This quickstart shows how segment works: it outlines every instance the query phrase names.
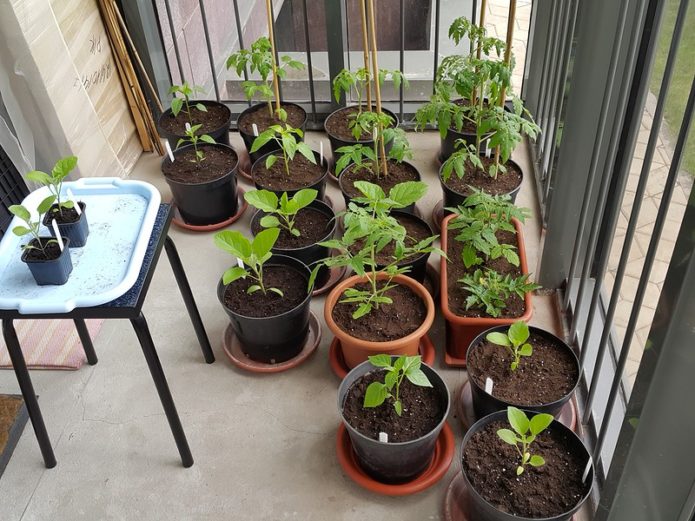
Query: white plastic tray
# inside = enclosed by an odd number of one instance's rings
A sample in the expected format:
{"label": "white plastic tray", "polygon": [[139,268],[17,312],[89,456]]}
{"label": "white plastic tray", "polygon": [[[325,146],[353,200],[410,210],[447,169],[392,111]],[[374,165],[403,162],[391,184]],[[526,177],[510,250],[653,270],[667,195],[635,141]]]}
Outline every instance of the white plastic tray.
{"label": "white plastic tray", "polygon": [[[74,182],[64,182],[63,191],[71,189],[76,199],[84,202],[90,230],[86,245],[82,248],[71,248],[73,270],[67,283],[61,286],[37,286],[26,264],[21,261],[21,245],[27,241],[27,237],[18,237],[12,233],[12,227],[23,223],[14,217],[0,244],[0,309],[13,309],[23,314],[58,313],[68,312],[77,307],[90,307],[110,302],[128,291],[137,280],[162,198],[156,188],[148,183],[114,178],[84,178]],[[42,199],[49,195],[47,188],[42,188],[33,192],[23,201],[23,205],[34,212]],[[43,227],[46,236],[51,234]]]}

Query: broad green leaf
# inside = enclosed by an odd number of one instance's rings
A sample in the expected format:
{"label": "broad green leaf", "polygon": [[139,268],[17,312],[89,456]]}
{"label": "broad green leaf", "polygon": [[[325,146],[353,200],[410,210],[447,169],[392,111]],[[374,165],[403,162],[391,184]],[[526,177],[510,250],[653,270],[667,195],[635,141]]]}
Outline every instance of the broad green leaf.
{"label": "broad green leaf", "polygon": [[317,164],[316,156],[312,150],[307,144],[303,142],[299,142],[296,146],[296,150],[300,152],[309,162],[313,164]]}
{"label": "broad green leaf", "polygon": [[372,408],[380,406],[385,400],[389,394],[388,390],[384,384],[380,382],[373,382],[367,387],[364,398],[363,407],[368,408]]}
{"label": "broad green leaf", "polygon": [[279,228],[270,228],[262,231],[257,234],[252,243],[252,250],[255,255],[260,258],[269,253],[277,240],[280,232]]}
{"label": "broad green leaf", "polygon": [[60,207],[62,208],[71,209],[75,206],[73,201],[71,200],[67,200],[69,201],[64,201],[60,203]]}
{"label": "broad green leaf", "polygon": [[519,346],[529,338],[529,331],[528,326],[525,322],[520,320],[513,323],[510,327],[507,334],[510,340],[515,346]]}
{"label": "broad green leaf", "polygon": [[393,367],[395,371],[399,372],[404,366],[407,359],[407,357],[405,356],[399,356],[394,363]]}
{"label": "broad green leaf", "polygon": [[29,180],[43,185],[47,185],[51,184],[52,180],[51,176],[47,173],[35,170],[27,173],[25,177]]}
{"label": "broad green leaf", "polygon": [[511,347],[511,344],[508,338],[504,333],[496,332],[491,332],[486,335],[486,340],[495,344],[507,347]]}
{"label": "broad green leaf", "polygon": [[369,362],[375,367],[391,369],[392,368],[391,363],[391,356],[384,354],[380,354],[374,355],[368,357]]}
{"label": "broad green leaf", "polygon": [[247,276],[247,271],[243,268],[238,266],[234,266],[225,271],[223,275],[223,284],[227,285],[234,281]]}
{"label": "broad green leaf", "polygon": [[539,467],[544,465],[545,461],[543,457],[539,455],[532,455],[528,463],[534,467]]}
{"label": "broad green leaf", "polygon": [[254,190],[245,192],[244,199],[252,206],[265,212],[270,213],[276,211],[278,204],[278,198],[276,194],[267,190]]}
{"label": "broad green leaf", "polygon": [[280,296],[280,297],[284,297],[284,293],[279,289],[274,287],[270,287],[269,289],[268,287],[268,291],[272,292]]}
{"label": "broad green leaf", "polygon": [[197,109],[202,112],[207,112],[207,108],[204,104],[200,103],[198,103],[195,105],[196,109]]}
{"label": "broad green leaf", "polygon": [[420,181],[407,181],[395,185],[389,192],[389,199],[395,201],[398,205],[397,207],[403,208],[415,203],[425,195],[427,191],[427,184]]}
{"label": "broad green leaf", "polygon": [[305,208],[315,200],[318,194],[318,191],[313,189],[301,189],[293,196],[292,200],[295,201],[299,208]]}
{"label": "broad green leaf", "polygon": [[537,414],[531,418],[530,423],[530,429],[532,434],[536,436],[542,432],[553,422],[554,418],[552,415],[548,414],[540,413],[542,414]]}
{"label": "broad green leaf", "polygon": [[270,170],[274,164],[278,161],[279,157],[278,155],[272,154],[266,158],[265,165],[266,169]]}
{"label": "broad green leaf", "polygon": [[175,97],[172,99],[171,106],[171,110],[174,117],[177,117],[181,110],[183,105],[183,99],[179,97]]}
{"label": "broad green leaf", "polygon": [[522,345],[518,353],[522,356],[531,356],[533,351],[532,345],[528,343]]}
{"label": "broad green leaf", "polygon": [[403,409],[402,406],[402,402],[399,400],[398,400],[394,402],[394,408],[398,416],[401,416],[402,414]]}
{"label": "broad green leaf", "polygon": [[433,387],[426,375],[420,368],[406,372],[406,378],[415,385],[422,387]]}
{"label": "broad green leaf", "polygon": [[37,212],[41,215],[46,213],[51,207],[54,203],[56,199],[57,198],[53,195],[47,197],[43,200],[41,202],[38,206],[37,208]]}
{"label": "broad green leaf", "polygon": [[499,429],[497,432],[498,437],[503,441],[508,444],[513,445],[517,445],[517,439],[516,434],[512,431],[508,429]]}
{"label": "broad green leaf", "polygon": [[55,177],[64,178],[76,167],[78,160],[77,156],[67,156],[67,157],[59,159],[56,163],[52,171],[52,172]]}
{"label": "broad green leaf", "polygon": [[25,222],[29,222],[31,218],[30,212],[24,207],[20,205],[12,205],[7,209],[14,215],[15,215]]}
{"label": "broad green leaf", "polygon": [[251,148],[250,153],[253,153],[257,151],[267,143],[271,140],[275,138],[275,132],[272,128],[263,132],[257,137],[254,140]]}
{"label": "broad green leaf", "polygon": [[275,228],[280,226],[280,222],[277,217],[276,217],[272,215],[266,215],[260,219],[260,225],[264,228]]}
{"label": "broad green leaf", "polygon": [[521,475],[524,471],[524,467],[520,466],[518,466],[516,470],[516,472],[517,476]]}
{"label": "broad green leaf", "polygon": [[262,289],[260,285],[256,284],[252,285],[247,289],[247,294],[252,294]]}
{"label": "broad green leaf", "polygon": [[385,376],[384,381],[384,382],[386,386],[389,390],[393,389],[393,388],[396,383],[398,379],[399,374],[398,372],[394,370],[395,371],[388,371]]}
{"label": "broad green leaf", "polygon": [[209,144],[216,144],[216,141],[210,136],[206,134],[204,134],[199,137],[199,139],[202,141]]}
{"label": "broad green leaf", "polygon": [[354,187],[358,189],[363,195],[373,201],[381,200],[385,198],[385,194],[380,186],[375,184],[364,181],[354,181]]}
{"label": "broad green leaf", "polygon": [[515,407],[509,406],[507,409],[508,420],[513,429],[520,435],[524,435],[529,429],[529,421],[527,417],[524,412],[519,409]]}
{"label": "broad green leaf", "polygon": [[12,229],[13,233],[18,236],[23,236],[28,234],[32,232],[29,228],[22,226],[17,226]]}
{"label": "broad green leaf", "polygon": [[252,253],[251,243],[244,235],[237,231],[229,230],[225,230],[215,234],[214,241],[217,246],[223,250],[243,260],[248,260]]}

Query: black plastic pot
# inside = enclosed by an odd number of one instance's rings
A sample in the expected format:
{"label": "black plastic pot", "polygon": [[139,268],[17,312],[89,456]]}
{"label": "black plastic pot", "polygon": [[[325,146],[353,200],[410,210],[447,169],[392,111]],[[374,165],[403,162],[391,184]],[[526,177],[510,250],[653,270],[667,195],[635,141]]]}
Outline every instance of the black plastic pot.
{"label": "black plastic pot", "polygon": [[[457,149],[456,142],[457,140],[461,139],[465,141],[467,145],[474,144],[476,143],[477,136],[475,132],[471,133],[465,132],[459,132],[454,129],[449,128],[445,137],[441,139],[441,144],[439,157],[439,161],[442,162],[446,161]],[[480,148],[483,148],[482,143]]]}
{"label": "black plastic pot", "polygon": [[[412,480],[424,471],[431,462],[436,442],[448,415],[450,404],[449,391],[445,383],[438,373],[423,363],[421,368],[428,378],[439,395],[442,402],[446,404],[442,419],[432,431],[417,439],[405,442],[393,443],[384,443],[365,436],[352,427],[342,414],[343,406],[349,390],[353,383],[368,372],[379,370],[366,361],[352,369],[341,382],[338,392],[338,407],[343,421],[350,437],[353,449],[362,469],[376,480],[385,483],[404,483]],[[398,358],[392,357],[394,361]]]}
{"label": "black plastic pot", "polygon": [[[510,405],[532,411],[536,413],[547,413],[557,417],[565,404],[569,401],[579,382],[580,367],[579,362],[573,350],[563,341],[551,333],[533,326],[529,326],[530,333],[543,337],[553,343],[561,350],[567,352],[575,363],[577,380],[571,390],[563,397],[553,402],[545,404],[516,404],[506,402],[487,393],[477,385],[474,379],[470,377],[473,404],[476,420],[489,414],[506,409]],[[475,370],[471,353],[481,345],[485,339],[486,335],[492,332],[499,332],[506,333],[510,326],[504,325],[490,328],[478,335],[471,343],[467,351],[468,371]]]}
{"label": "black plastic pot", "polygon": [[[324,123],[324,128],[329,139],[334,163],[342,156],[335,151],[344,146],[351,146],[357,144],[373,147],[374,143],[374,139],[360,140],[345,140],[331,134],[328,130],[327,123],[337,114],[352,107],[343,107],[329,114]],[[389,110],[382,107],[382,112],[390,116],[394,122],[393,128],[397,128],[399,125],[399,120],[396,114]],[[391,149],[392,143],[385,144],[386,154]],[[373,105],[373,111],[376,111],[376,107]]]}
{"label": "black plastic pot", "polygon": [[[468,519],[479,521],[567,521],[579,510],[590,494],[594,473],[594,467],[592,463],[587,480],[587,488],[583,496],[571,510],[560,515],[546,518],[529,518],[510,514],[499,510],[482,497],[470,482],[465,470],[462,470],[468,491]],[[507,422],[507,411],[500,411],[478,420],[466,433],[462,443],[461,453],[463,456],[465,448],[471,437],[492,422],[499,421]],[[558,421],[553,421],[549,429],[557,429],[563,432],[564,436],[570,441],[573,450],[584,455],[583,461],[589,461],[590,455],[583,443],[577,435]]]}
{"label": "black plastic pot", "polygon": [[[70,247],[83,247],[86,243],[89,232],[89,227],[86,214],[86,204],[80,201],[78,203],[82,212],[77,221],[70,223],[57,223],[61,236],[70,239]],[[55,237],[55,233],[52,228],[51,223],[54,208],[57,209],[57,205],[53,205],[43,218],[43,223],[48,229],[53,237]]]}
{"label": "black plastic pot", "polygon": [[[232,170],[211,181],[202,183],[183,183],[164,177],[171,190],[173,198],[182,217],[188,224],[197,225],[207,225],[219,223],[233,216],[237,211],[238,206],[237,187],[237,178],[238,158],[233,148],[226,145],[219,144],[211,145],[206,144],[205,147],[222,147],[234,154],[237,162]],[[175,157],[193,145],[188,145],[173,152]],[[165,157],[162,162],[162,166],[171,162],[169,158]]]}
{"label": "black plastic pot", "polygon": [[[399,264],[400,268],[407,266],[411,269],[405,275],[416,280],[422,284],[425,278],[427,265],[430,253],[425,253],[407,262]],[[410,213],[399,210],[395,210],[391,212],[392,217],[397,217],[399,215],[407,215],[409,219],[415,220],[427,227],[430,232],[429,234],[433,235],[432,229],[426,221],[421,218]],[[382,270],[385,266],[377,265],[377,270]]]}
{"label": "black plastic pot", "polygon": [[[217,289],[218,298],[229,318],[233,329],[240,341],[245,354],[253,360],[265,363],[278,363],[286,361],[294,357],[301,351],[308,332],[310,313],[311,292],[308,292],[306,298],[296,307],[279,315],[267,317],[250,317],[241,315],[230,309],[224,303],[224,295],[225,287],[221,279]],[[310,274],[309,268],[300,261],[284,255],[273,255],[272,259],[264,266],[287,266],[298,271],[303,274],[308,282]]]}
{"label": "black plastic pot", "polygon": [[[239,134],[240,134],[249,154],[252,163],[262,156],[274,150],[278,150],[279,148],[276,142],[272,140],[267,143],[257,151],[253,153],[250,152],[254,141],[256,137],[253,133],[249,134],[239,129]],[[267,103],[264,102],[255,104],[241,112],[236,121],[240,121],[246,116],[260,110],[267,110]],[[308,118],[305,110],[300,106],[298,104],[282,102],[281,107],[292,106],[297,107],[304,112],[304,120],[299,126],[295,127],[301,129],[305,134],[306,130],[306,125]],[[303,138],[297,138],[302,142]]]}
{"label": "black plastic pot", "polygon": [[[324,237],[315,243],[300,248],[286,249],[275,247],[272,250],[273,253],[284,255],[294,258],[309,266],[322,259],[327,258],[330,252],[328,248],[320,245],[317,243],[327,241],[333,237],[336,229],[337,224],[334,211],[324,202],[316,199],[307,207],[317,211],[331,218],[331,221]],[[255,212],[251,219],[251,230],[253,231],[260,220],[266,214],[260,210]]]}
{"label": "black plastic pot", "polygon": [[[51,260],[27,260],[28,250],[24,251],[20,259],[26,263],[35,280],[38,285],[62,285],[66,283],[73,268],[70,252],[70,239],[63,236],[64,248],[59,257]],[[41,237],[41,240],[48,240],[53,239],[53,237]]]}
{"label": "black plastic pot", "polygon": [[[232,113],[226,105],[212,100],[194,100],[193,103],[201,103],[207,106],[219,106],[224,108],[228,113],[228,117],[226,121],[223,125],[216,129],[206,133],[210,136],[218,143],[230,146],[229,136],[229,132],[232,120]],[[166,117],[171,117],[171,109],[168,109],[160,115],[157,125],[160,136],[168,140],[172,149],[176,148],[178,140],[186,137],[183,128],[181,134],[175,134],[168,132],[162,128],[161,121]]]}
{"label": "black plastic pot", "polygon": [[[329,172],[329,163],[325,156],[324,157],[322,162],[320,162],[320,152],[313,151],[315,157],[316,163],[321,165],[324,169],[324,173],[314,184],[294,190],[279,190],[261,185],[256,179],[254,175],[257,165],[262,165],[265,163],[266,157],[272,153],[277,153],[277,148],[259,157],[254,162],[251,170],[251,174],[253,178],[253,182],[257,189],[263,189],[268,190],[280,195],[285,191],[289,197],[292,197],[295,193],[304,188],[310,188],[318,191],[317,199],[323,200],[325,195],[325,190],[327,179]],[[282,155],[280,159],[282,161]]]}

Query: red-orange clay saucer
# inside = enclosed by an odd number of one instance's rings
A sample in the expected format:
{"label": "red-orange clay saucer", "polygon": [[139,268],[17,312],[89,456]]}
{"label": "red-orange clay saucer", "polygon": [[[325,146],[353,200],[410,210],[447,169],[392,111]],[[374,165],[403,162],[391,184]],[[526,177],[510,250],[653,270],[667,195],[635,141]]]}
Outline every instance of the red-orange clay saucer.
{"label": "red-orange clay saucer", "polygon": [[255,361],[251,359],[243,352],[242,347],[230,324],[225,330],[223,337],[223,347],[224,351],[231,363],[241,369],[257,373],[276,373],[285,371],[295,367],[306,361],[316,350],[320,342],[322,333],[320,324],[315,314],[311,311],[309,322],[309,329],[306,340],[302,349],[295,357],[283,362],[274,364]]}
{"label": "red-orange clay saucer", "polygon": [[185,222],[179,212],[174,202],[171,203],[174,211],[174,215],[172,222],[178,227],[187,230],[197,232],[209,232],[219,230],[232,224],[238,220],[243,214],[249,205],[244,198],[244,190],[238,186],[237,190],[238,206],[236,214],[221,222],[207,225],[195,225]]}
{"label": "red-orange clay saucer", "polygon": [[[475,421],[475,416],[473,407],[471,385],[468,379],[456,394],[456,408],[464,430],[468,430]],[[573,399],[570,399],[561,410],[557,420],[571,430],[575,432],[577,416],[576,409]]]}
{"label": "red-orange clay saucer", "polygon": [[376,493],[391,496],[402,496],[416,494],[436,484],[447,472],[452,462],[455,452],[455,442],[453,432],[446,421],[436,442],[433,459],[431,463],[421,475],[409,482],[401,484],[387,484],[376,481],[362,470],[352,449],[350,437],[345,426],[341,423],[337,433],[337,442],[336,447],[338,460],[345,473],[356,483],[366,489]]}
{"label": "red-orange clay saucer", "polygon": [[[336,376],[342,380],[347,375],[350,370],[346,364],[342,352],[340,340],[335,336],[329,347],[329,361],[331,368]],[[421,338],[418,352],[422,358],[422,362],[430,366],[434,363],[436,351],[434,345],[427,334]]]}

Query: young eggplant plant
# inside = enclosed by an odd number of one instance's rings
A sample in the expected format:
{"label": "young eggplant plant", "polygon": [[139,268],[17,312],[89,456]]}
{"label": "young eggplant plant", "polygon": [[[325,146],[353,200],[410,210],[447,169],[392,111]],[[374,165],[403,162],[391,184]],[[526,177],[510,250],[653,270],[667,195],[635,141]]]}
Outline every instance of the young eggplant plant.
{"label": "young eggplant plant", "polygon": [[510,296],[516,295],[523,300],[526,293],[541,288],[541,286],[529,281],[529,275],[525,274],[514,278],[511,274],[502,275],[492,269],[476,269],[474,273],[469,273],[457,281],[470,293],[466,300],[466,309],[476,308],[482,310],[491,317],[499,317],[507,305],[507,300]]}
{"label": "young eggplant plant", "polygon": [[65,179],[76,166],[78,159],[76,156],[68,156],[57,161],[50,174],[37,170],[31,171],[26,174],[26,178],[47,187],[52,196],[57,207],[53,212],[58,212],[62,216],[63,209],[69,209],[74,207],[74,202],[70,200],[62,200],[61,195],[63,183]]}
{"label": "young eggplant plant", "polygon": [[191,161],[196,163],[199,168],[202,162],[205,158],[204,152],[197,147],[199,142],[210,144],[216,144],[215,140],[210,136],[206,134],[201,135],[197,135],[197,131],[201,128],[202,124],[192,125],[194,126],[187,125],[185,131],[186,138],[180,138],[177,143],[177,148],[186,143],[193,145],[195,153],[195,159]]}
{"label": "young eggplant plant", "polygon": [[178,117],[179,113],[184,112],[188,120],[189,125],[193,125],[191,109],[193,107],[202,112],[207,112],[207,108],[204,104],[197,102],[191,102],[191,97],[197,93],[201,93],[205,90],[201,87],[196,85],[190,86],[186,81],[181,85],[172,85],[169,90],[169,93],[174,95],[171,102],[171,111],[174,117]]}
{"label": "young eggplant plant", "polygon": [[[298,141],[296,137],[303,138],[303,130],[291,127],[288,123],[283,125],[273,125],[259,135],[254,141],[250,153],[258,152],[269,141],[274,140],[282,152],[285,172],[288,177],[290,176],[289,163],[293,161],[297,152],[298,152],[313,164],[316,164],[316,159],[314,154],[310,147],[302,141]],[[275,164],[278,159],[276,154],[272,153],[267,156],[265,164],[266,169],[270,169]]]}
{"label": "young eggplant plant", "polygon": [[[40,250],[45,258],[46,256],[46,247],[52,243],[57,243],[57,239],[42,240],[39,231],[43,215],[48,211],[55,201],[55,195],[50,195],[40,202],[37,208],[38,220],[35,221],[31,219],[31,212],[25,207],[21,205],[13,205],[8,208],[10,212],[24,222],[26,226],[16,226],[11,230],[16,236],[21,237],[29,235],[32,239],[26,244],[22,245],[22,250],[36,249]],[[32,245],[32,242],[36,244],[36,246]]]}
{"label": "young eggplant plant", "polygon": [[511,371],[516,371],[520,363],[521,357],[528,357],[532,356],[533,348],[531,344],[527,342],[530,335],[528,325],[523,321],[517,321],[510,326],[506,333],[496,332],[492,332],[486,335],[486,339],[492,343],[504,347],[513,357],[510,367]]}
{"label": "young eggplant plant", "polygon": [[421,368],[421,356],[401,356],[392,364],[391,356],[383,354],[368,357],[369,362],[375,367],[384,369],[384,382],[373,382],[367,387],[363,403],[363,408],[374,408],[380,406],[388,399],[392,399],[394,409],[398,416],[402,415],[403,407],[400,397],[400,387],[405,378],[416,386],[425,387],[432,387],[431,383]]}
{"label": "young eggplant plant", "polygon": [[279,197],[273,192],[266,190],[255,190],[244,193],[245,200],[252,206],[268,214],[260,219],[260,225],[264,228],[279,228],[284,229],[293,236],[297,237],[301,236],[301,231],[295,227],[295,220],[299,211],[309,206],[317,197],[319,191],[312,189],[301,189],[290,198],[288,198],[286,191]]}
{"label": "young eggplant plant", "polygon": [[519,454],[520,458],[520,462],[516,469],[517,476],[521,475],[525,470],[526,465],[530,465],[533,467],[539,467],[544,465],[545,461],[543,457],[539,455],[530,453],[530,446],[539,434],[540,434],[551,424],[554,419],[552,415],[543,413],[537,414],[529,419],[523,411],[514,407],[510,406],[507,409],[508,421],[513,430],[509,429],[499,429],[497,432],[498,437],[506,443],[514,446]]}

